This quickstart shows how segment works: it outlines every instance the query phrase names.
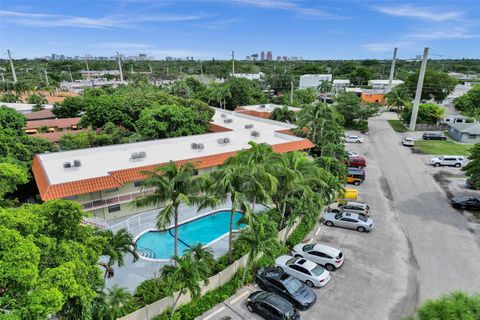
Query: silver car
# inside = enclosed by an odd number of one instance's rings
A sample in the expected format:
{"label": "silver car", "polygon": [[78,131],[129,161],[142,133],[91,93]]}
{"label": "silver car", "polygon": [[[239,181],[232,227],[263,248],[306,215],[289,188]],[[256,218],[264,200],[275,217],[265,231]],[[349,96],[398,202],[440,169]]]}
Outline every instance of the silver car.
{"label": "silver car", "polygon": [[323,222],[324,220],[325,225],[332,227],[334,226],[358,230],[356,231],[362,232],[371,231],[374,226],[373,220],[362,215],[354,213],[344,212],[340,213],[326,212],[323,217]]}
{"label": "silver car", "polygon": [[363,202],[351,201],[349,201],[344,204],[339,202],[335,202],[329,205],[328,210],[329,211],[335,213],[348,212],[352,213],[356,213],[366,216],[364,217],[368,217],[371,211],[370,207],[365,203]]}

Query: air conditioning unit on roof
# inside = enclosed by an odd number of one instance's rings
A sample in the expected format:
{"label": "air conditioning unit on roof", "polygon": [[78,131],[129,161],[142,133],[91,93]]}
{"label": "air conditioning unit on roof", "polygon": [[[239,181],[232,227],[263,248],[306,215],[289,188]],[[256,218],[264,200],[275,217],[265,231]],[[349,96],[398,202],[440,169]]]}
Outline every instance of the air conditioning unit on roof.
{"label": "air conditioning unit on roof", "polygon": [[245,129],[251,129],[255,126],[252,124],[246,124],[245,127]]}
{"label": "air conditioning unit on roof", "polygon": [[139,159],[139,154],[136,152],[135,152],[131,154],[131,159],[135,160],[138,159]]}
{"label": "air conditioning unit on roof", "polygon": [[224,119],[224,123],[232,123],[233,121],[234,120],[230,118],[228,119]]}
{"label": "air conditioning unit on roof", "polygon": [[73,166],[76,167],[80,167],[81,165],[81,161],[79,160],[74,160],[73,162]]}
{"label": "air conditioning unit on roof", "polygon": [[70,162],[64,162],[63,165],[64,168],[71,168],[72,166]]}
{"label": "air conditioning unit on roof", "polygon": [[260,132],[256,131],[252,131],[251,134],[251,136],[255,137],[259,137],[260,136]]}
{"label": "air conditioning unit on roof", "polygon": [[145,151],[142,151],[138,153],[140,159],[141,158],[146,158],[146,154],[147,155]]}

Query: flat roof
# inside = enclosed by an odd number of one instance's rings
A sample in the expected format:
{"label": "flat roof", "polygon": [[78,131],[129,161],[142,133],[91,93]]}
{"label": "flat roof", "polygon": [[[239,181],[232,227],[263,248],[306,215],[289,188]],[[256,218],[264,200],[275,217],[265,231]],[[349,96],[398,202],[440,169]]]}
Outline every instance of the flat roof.
{"label": "flat roof", "polygon": [[[387,79],[372,79],[374,80],[369,80],[370,83],[380,84],[384,84],[388,85],[389,84],[389,80]],[[392,83],[401,84],[405,82],[401,80],[394,80],[396,79],[392,80]]]}
{"label": "flat roof", "polygon": [[[246,110],[264,112],[273,112],[275,109],[284,107],[282,106],[284,105],[272,104],[260,104],[256,105],[241,106],[237,107]],[[297,112],[302,110],[302,108],[287,106],[289,110]]]}
{"label": "flat roof", "polygon": [[[31,113],[32,111],[33,106],[35,106],[34,104],[22,103],[10,103],[0,102],[0,106],[5,106],[14,109],[18,112],[23,113]],[[49,104],[42,104],[45,110],[46,109],[52,109],[53,107],[53,105]]]}
{"label": "flat roof", "polygon": [[[93,148],[51,153],[47,153],[36,155],[50,184],[60,184],[100,177],[107,176],[112,172],[116,171],[166,163],[170,161],[178,161],[238,151],[250,148],[249,141],[254,141],[258,143],[266,143],[272,146],[288,142],[302,141],[306,139],[280,132],[296,127],[293,125],[219,109],[215,109],[212,124],[229,129],[232,131],[219,132],[174,138],[155,140]],[[63,163],[78,160],[82,163],[80,167],[64,169]],[[146,157],[142,159],[131,160],[132,153],[142,152],[146,152]],[[191,143],[204,143],[204,149],[200,150],[191,148]],[[230,138],[230,143],[220,144],[216,140],[221,138]],[[257,138],[251,135],[251,131],[257,131],[261,134]],[[232,119],[231,123],[225,123],[224,119]],[[254,125],[246,130],[245,125]]]}

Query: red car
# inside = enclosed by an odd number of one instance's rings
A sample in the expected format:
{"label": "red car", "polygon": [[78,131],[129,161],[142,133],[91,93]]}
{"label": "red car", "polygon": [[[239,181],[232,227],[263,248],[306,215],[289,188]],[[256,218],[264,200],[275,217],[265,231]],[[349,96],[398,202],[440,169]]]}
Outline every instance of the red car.
{"label": "red car", "polygon": [[350,157],[349,163],[349,167],[354,167],[361,168],[366,167],[366,159],[360,156],[353,156],[355,157]]}

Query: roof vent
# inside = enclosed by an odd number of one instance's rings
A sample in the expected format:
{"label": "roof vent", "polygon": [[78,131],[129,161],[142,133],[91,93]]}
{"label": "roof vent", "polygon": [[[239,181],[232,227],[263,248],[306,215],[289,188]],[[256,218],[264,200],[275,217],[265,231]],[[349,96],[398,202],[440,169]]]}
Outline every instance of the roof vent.
{"label": "roof vent", "polygon": [[74,160],[73,162],[73,166],[76,167],[80,167],[81,165],[81,161],[79,160]]}
{"label": "roof vent", "polygon": [[140,159],[141,158],[146,158],[147,155],[145,151],[142,151],[138,153]]}
{"label": "roof vent", "polygon": [[265,109],[266,107],[266,105],[264,104],[260,105],[259,106],[260,109]]}
{"label": "roof vent", "polygon": [[259,137],[260,136],[260,132],[256,131],[252,131],[251,134],[251,136],[255,137]]}
{"label": "roof vent", "polygon": [[131,159],[135,160],[138,159],[139,159],[139,154],[136,152],[131,154]]}
{"label": "roof vent", "polygon": [[221,114],[221,118],[226,118],[228,116],[225,114]]}
{"label": "roof vent", "polygon": [[219,138],[218,140],[217,138],[217,143],[220,144],[226,144],[230,143],[230,139],[228,138]]}
{"label": "roof vent", "polygon": [[233,121],[233,119],[229,119],[231,118],[227,119],[224,119],[224,123],[232,123]]}
{"label": "roof vent", "polygon": [[245,129],[251,129],[255,126],[252,124],[246,124],[245,127]]}
{"label": "roof vent", "polygon": [[197,145],[197,149],[201,150],[205,149],[203,148],[205,147],[203,143],[198,143]]}
{"label": "roof vent", "polygon": [[196,143],[192,143],[191,146],[192,149],[198,149],[198,144]]}
{"label": "roof vent", "polygon": [[63,165],[64,168],[71,168],[71,166],[72,166],[70,162],[64,162]]}

